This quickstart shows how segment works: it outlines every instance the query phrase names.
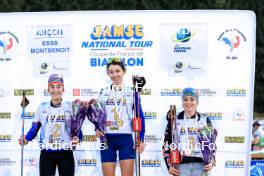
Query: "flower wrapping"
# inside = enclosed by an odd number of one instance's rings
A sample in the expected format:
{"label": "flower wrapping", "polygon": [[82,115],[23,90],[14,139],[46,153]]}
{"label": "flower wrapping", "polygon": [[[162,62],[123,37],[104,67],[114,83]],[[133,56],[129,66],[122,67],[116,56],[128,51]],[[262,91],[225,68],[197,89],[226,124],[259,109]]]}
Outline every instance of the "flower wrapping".
{"label": "flower wrapping", "polygon": [[[95,129],[101,131],[101,132],[105,132],[106,114],[106,112],[104,108],[103,107],[102,103],[95,101],[95,102],[91,104],[88,108],[87,114],[89,121],[95,125]],[[106,142],[106,138],[105,136],[101,136],[100,139],[101,142],[104,143]]]}

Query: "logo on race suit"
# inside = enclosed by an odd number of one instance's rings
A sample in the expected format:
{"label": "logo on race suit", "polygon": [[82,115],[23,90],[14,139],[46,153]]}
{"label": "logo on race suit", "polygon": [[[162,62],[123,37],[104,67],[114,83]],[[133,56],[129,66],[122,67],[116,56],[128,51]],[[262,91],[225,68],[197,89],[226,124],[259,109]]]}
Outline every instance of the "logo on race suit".
{"label": "logo on race suit", "polygon": [[17,45],[19,42],[18,38],[15,35],[15,34],[9,31],[3,31],[1,32],[0,33],[0,61],[8,61],[12,60],[12,57],[11,57],[13,53],[17,47]]}
{"label": "logo on race suit", "polygon": [[245,36],[239,29],[234,28],[232,29],[227,29],[223,32],[221,33],[217,39],[224,47],[228,55],[227,54],[226,59],[233,60],[239,59],[238,58],[238,54],[239,48],[241,48],[244,42],[248,41],[247,40]]}

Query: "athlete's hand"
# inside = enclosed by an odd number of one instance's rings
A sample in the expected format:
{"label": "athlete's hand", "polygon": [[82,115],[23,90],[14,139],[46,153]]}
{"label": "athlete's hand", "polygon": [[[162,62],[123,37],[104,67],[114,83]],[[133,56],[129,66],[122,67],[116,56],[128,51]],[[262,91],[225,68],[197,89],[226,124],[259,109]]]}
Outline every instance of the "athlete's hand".
{"label": "athlete's hand", "polygon": [[[28,144],[28,141],[26,139],[24,134],[23,139],[24,137],[24,145]],[[18,141],[21,146],[22,144],[22,136],[21,136]]]}
{"label": "athlete's hand", "polygon": [[203,169],[207,172],[208,172],[213,168],[213,164],[211,163],[208,164],[203,166],[205,167]]}
{"label": "athlete's hand", "polygon": [[72,139],[72,144],[75,145],[79,144],[80,142],[79,138],[76,136],[75,135]]}
{"label": "athlete's hand", "polygon": [[173,175],[174,176],[180,176],[180,171],[177,169],[173,167],[170,167],[169,170],[169,174]]}
{"label": "athlete's hand", "polygon": [[96,132],[96,136],[99,137],[104,136],[104,132],[101,131],[97,129]]}
{"label": "athlete's hand", "polygon": [[144,150],[146,145],[145,143],[141,141],[137,141],[138,144],[135,146],[137,146],[136,150],[141,154]]}

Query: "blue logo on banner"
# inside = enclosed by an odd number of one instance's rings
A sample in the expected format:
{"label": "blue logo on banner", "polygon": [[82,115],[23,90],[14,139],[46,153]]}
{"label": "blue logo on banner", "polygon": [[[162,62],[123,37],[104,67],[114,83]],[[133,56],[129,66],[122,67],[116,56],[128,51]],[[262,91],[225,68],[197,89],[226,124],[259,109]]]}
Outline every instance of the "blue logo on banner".
{"label": "blue logo on banner", "polygon": [[250,172],[250,176],[264,176],[264,160],[252,160],[251,163]]}

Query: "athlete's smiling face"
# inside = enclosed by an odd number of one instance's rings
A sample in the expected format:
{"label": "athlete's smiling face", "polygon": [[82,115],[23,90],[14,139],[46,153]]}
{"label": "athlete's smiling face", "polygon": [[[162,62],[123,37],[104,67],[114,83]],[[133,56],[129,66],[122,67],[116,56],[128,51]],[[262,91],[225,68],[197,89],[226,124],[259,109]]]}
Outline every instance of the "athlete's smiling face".
{"label": "athlete's smiling face", "polygon": [[50,83],[48,89],[48,91],[52,98],[52,100],[58,101],[62,99],[62,95],[64,92],[64,88],[63,84],[59,83]]}
{"label": "athlete's smiling face", "polygon": [[122,69],[123,68],[119,65],[113,64],[111,64],[108,69],[108,71],[107,69],[108,75],[114,85],[118,85],[122,84],[124,75],[125,75],[126,71]]}
{"label": "athlete's smiling face", "polygon": [[182,99],[182,103],[184,111],[188,112],[189,113],[193,113],[193,115],[196,111],[196,110],[198,103],[196,99],[194,98],[196,97],[190,96],[184,96]]}

